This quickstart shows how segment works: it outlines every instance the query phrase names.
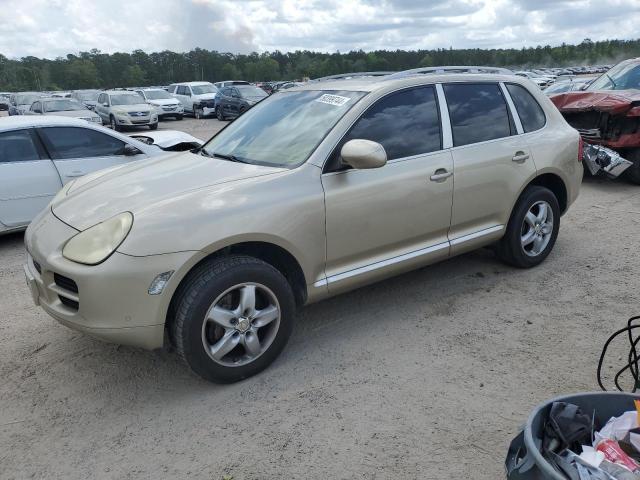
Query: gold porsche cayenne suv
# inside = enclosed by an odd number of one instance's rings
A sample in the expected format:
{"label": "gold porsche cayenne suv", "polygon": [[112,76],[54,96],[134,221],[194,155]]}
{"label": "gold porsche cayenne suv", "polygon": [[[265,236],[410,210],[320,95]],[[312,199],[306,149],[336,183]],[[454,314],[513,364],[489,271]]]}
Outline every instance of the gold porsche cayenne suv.
{"label": "gold porsche cayenne suv", "polygon": [[215,382],[233,382],[261,371],[275,359],[289,340],[298,307],[493,243],[499,259],[517,267],[530,268],[542,262],[554,247],[562,216],[578,195],[582,174],[580,138],[546,97],[529,81],[515,76],[491,74],[400,74],[383,77],[315,82],[272,95],[235,120],[196,151],[178,153],[97,172],[70,182],[29,226],[25,239],[29,255],[25,273],[34,301],[60,323],[108,341],[154,349],[170,342],[195,373]]}

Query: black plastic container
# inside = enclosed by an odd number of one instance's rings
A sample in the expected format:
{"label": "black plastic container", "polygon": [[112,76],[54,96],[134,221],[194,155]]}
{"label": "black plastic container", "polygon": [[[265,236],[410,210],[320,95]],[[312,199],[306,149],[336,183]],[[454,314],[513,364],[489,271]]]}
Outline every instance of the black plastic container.
{"label": "black plastic container", "polygon": [[511,443],[505,463],[508,480],[567,480],[566,476],[547,462],[540,452],[544,427],[546,422],[553,402],[558,401],[574,404],[580,407],[582,411],[590,416],[595,412],[595,417],[602,426],[612,417],[619,416],[626,411],[635,410],[634,399],[640,399],[639,395],[619,392],[598,392],[596,393],[584,393],[559,397],[544,403],[539,406],[531,413],[523,430]]}

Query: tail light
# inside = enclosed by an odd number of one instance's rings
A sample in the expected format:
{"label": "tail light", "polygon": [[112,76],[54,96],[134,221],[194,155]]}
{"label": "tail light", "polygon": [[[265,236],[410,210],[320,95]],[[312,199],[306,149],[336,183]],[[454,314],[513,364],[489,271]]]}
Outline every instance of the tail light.
{"label": "tail light", "polygon": [[582,162],[584,150],[584,142],[581,136],[579,137],[578,154],[578,162]]}

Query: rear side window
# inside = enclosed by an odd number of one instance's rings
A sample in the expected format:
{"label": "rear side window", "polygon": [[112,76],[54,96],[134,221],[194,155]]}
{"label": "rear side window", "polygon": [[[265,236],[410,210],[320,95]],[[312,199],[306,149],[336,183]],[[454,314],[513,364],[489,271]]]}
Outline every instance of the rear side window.
{"label": "rear side window", "polygon": [[117,155],[123,155],[125,143],[118,139],[111,136],[88,128],[70,127],[50,127],[39,130],[53,160],[99,157]]}
{"label": "rear side window", "polygon": [[0,164],[27,161],[40,160],[41,158],[39,151],[32,137],[31,133],[27,130],[18,130],[14,131],[0,133]]}
{"label": "rear side window", "polygon": [[462,83],[445,85],[444,89],[448,106],[452,129],[454,146],[461,146],[510,136],[512,131],[511,121],[506,103],[499,85],[491,83],[481,84]]}
{"label": "rear side window", "polygon": [[518,113],[525,133],[541,129],[546,124],[546,118],[542,108],[528,90],[520,85],[514,84],[507,84],[506,86]]}
{"label": "rear side window", "polygon": [[385,149],[389,160],[433,152],[441,149],[441,137],[439,113],[437,105],[435,90],[432,86],[409,89],[390,94],[381,99],[364,113],[344,139],[341,145],[352,139],[363,139],[370,140],[380,143]]}

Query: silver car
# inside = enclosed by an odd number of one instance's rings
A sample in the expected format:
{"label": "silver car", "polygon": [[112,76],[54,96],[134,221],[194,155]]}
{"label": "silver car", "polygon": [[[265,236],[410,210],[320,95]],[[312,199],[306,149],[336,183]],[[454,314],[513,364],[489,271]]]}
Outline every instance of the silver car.
{"label": "silver car", "polygon": [[115,90],[100,92],[95,109],[95,112],[100,116],[103,123],[109,125],[113,130],[120,131],[126,128],[142,126],[148,126],[152,131],[158,128],[158,116],[154,109],[138,94],[131,91]]}
{"label": "silver car", "polygon": [[41,98],[34,102],[29,110],[25,112],[25,115],[50,115],[63,116],[72,118],[76,118],[90,122],[102,124],[102,120],[97,114],[90,110],[84,105],[76,100],[65,98]]}
{"label": "silver car", "polygon": [[27,115],[0,119],[0,234],[25,228],[36,215],[44,209],[58,191],[71,180],[95,171],[124,164],[162,154],[161,149],[115,132],[91,122],[68,117]]}

